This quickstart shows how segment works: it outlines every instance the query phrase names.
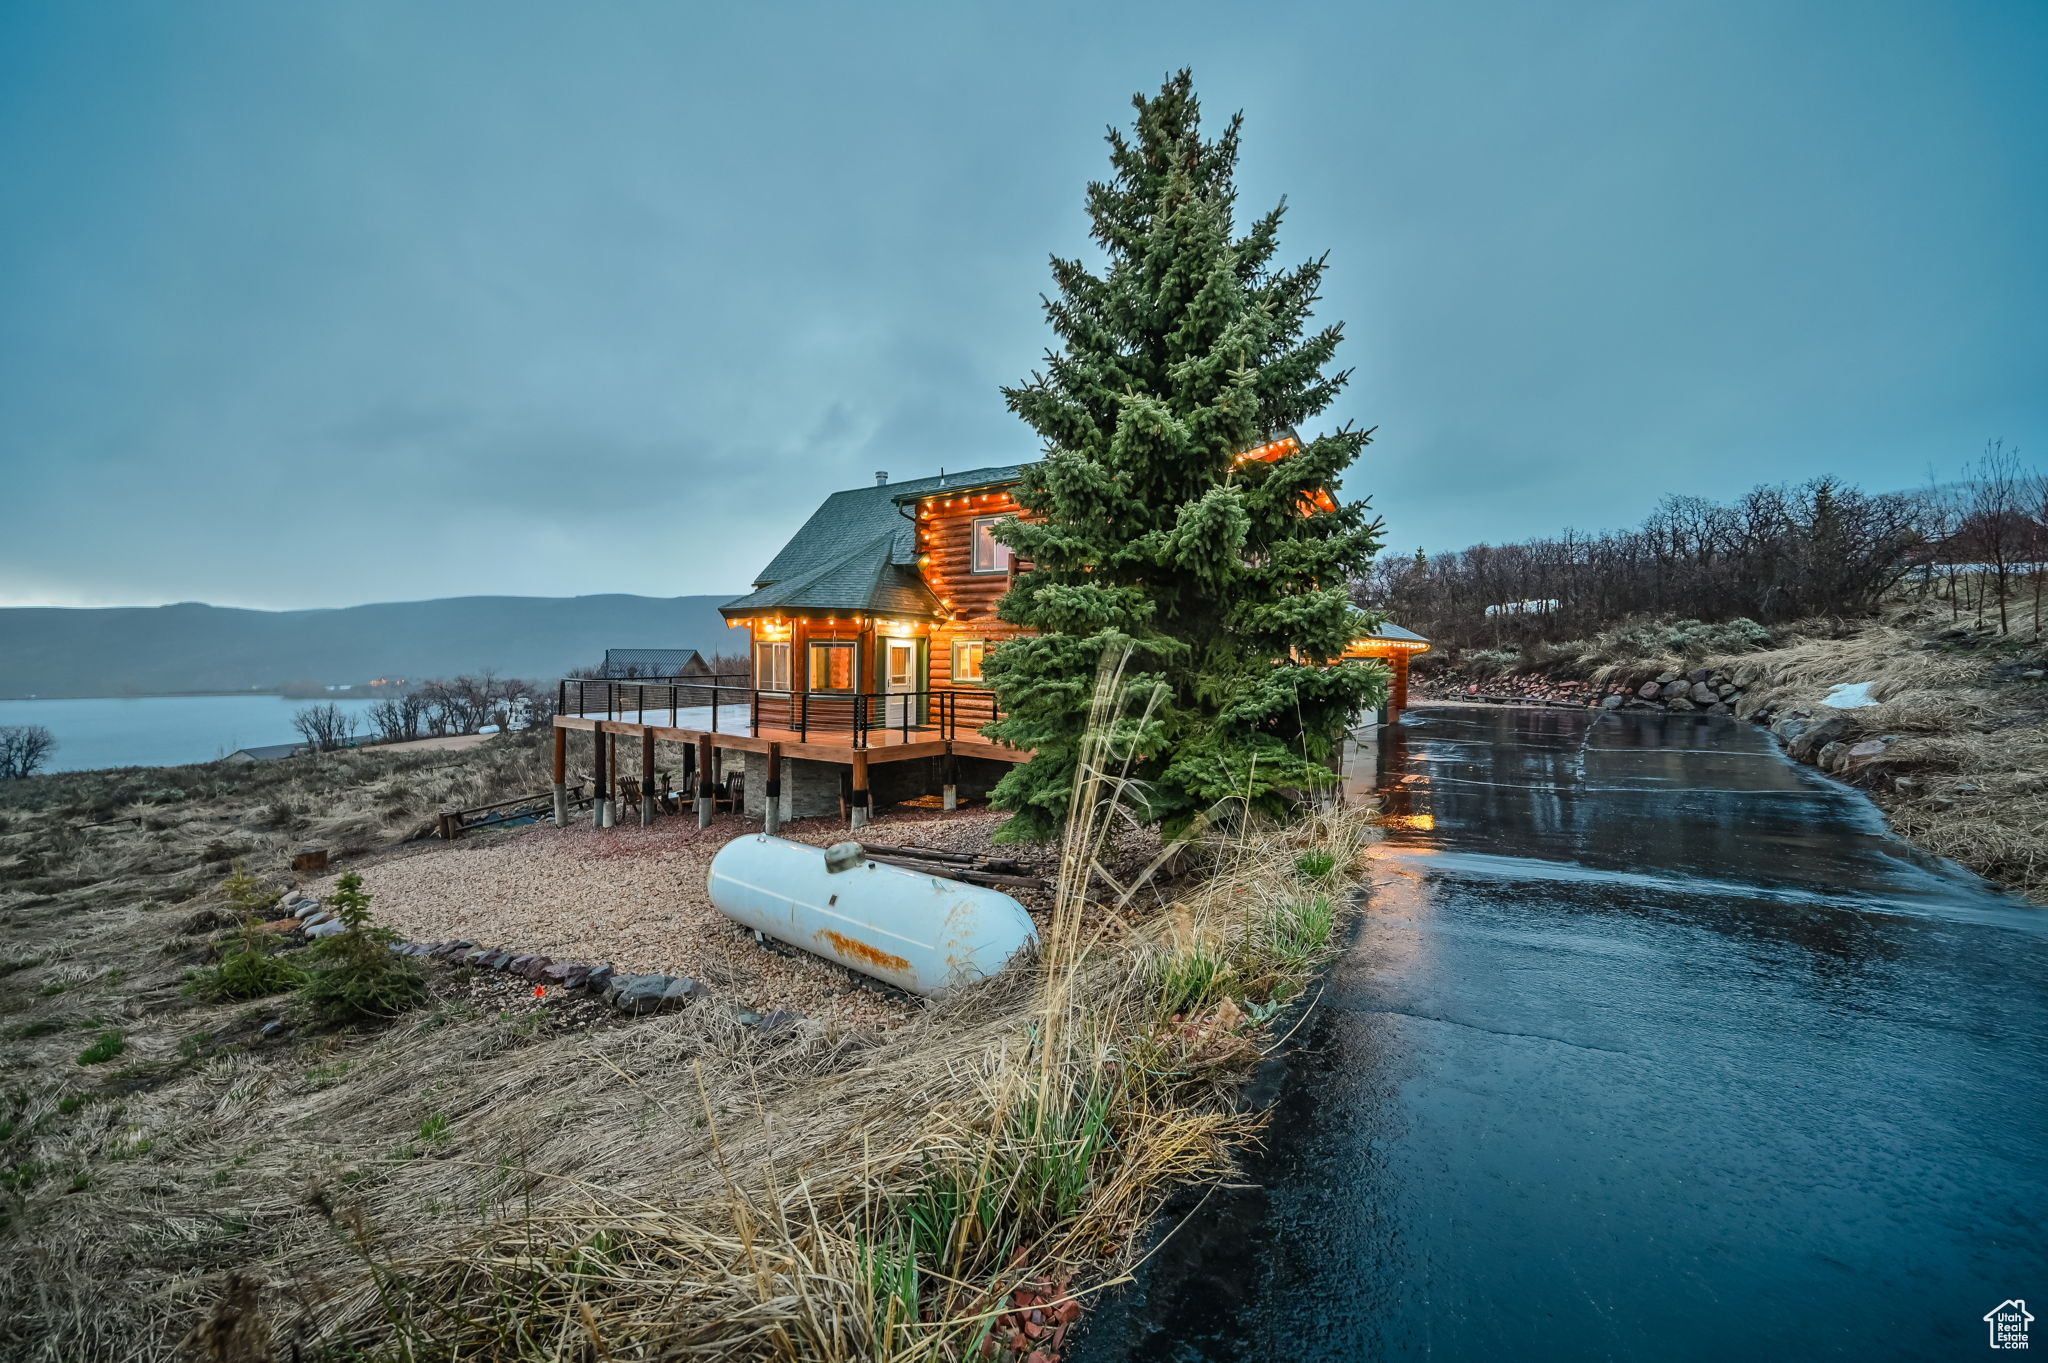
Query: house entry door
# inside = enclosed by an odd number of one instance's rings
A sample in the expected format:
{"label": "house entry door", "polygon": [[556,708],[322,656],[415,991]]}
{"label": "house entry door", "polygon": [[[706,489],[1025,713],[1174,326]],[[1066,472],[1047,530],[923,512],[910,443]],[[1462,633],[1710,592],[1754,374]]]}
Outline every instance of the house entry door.
{"label": "house entry door", "polygon": [[886,725],[893,727],[920,723],[918,696],[911,694],[921,691],[918,662],[919,652],[917,640],[889,639],[885,641],[884,661]]}

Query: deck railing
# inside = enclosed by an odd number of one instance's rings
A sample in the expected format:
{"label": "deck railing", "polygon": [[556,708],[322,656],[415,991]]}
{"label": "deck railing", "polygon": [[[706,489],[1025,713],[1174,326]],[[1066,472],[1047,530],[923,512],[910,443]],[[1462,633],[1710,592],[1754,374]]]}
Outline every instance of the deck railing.
{"label": "deck railing", "polygon": [[793,733],[798,741],[846,741],[857,750],[891,742],[979,737],[979,729],[1003,717],[993,693],[979,688],[946,688],[903,692],[781,691],[726,684],[728,679],[566,679],[558,683],[558,714],[652,724],[664,716],[669,727],[753,736],[769,730]]}

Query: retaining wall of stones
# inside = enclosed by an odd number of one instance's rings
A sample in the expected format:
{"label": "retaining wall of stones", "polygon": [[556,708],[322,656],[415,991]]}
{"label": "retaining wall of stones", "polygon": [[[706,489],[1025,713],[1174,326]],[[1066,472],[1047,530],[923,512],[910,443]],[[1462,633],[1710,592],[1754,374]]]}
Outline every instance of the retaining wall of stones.
{"label": "retaining wall of stones", "polygon": [[1745,691],[1729,674],[1703,667],[1684,673],[1669,670],[1630,681],[1605,684],[1576,680],[1562,680],[1535,674],[1517,674],[1480,681],[1455,672],[1436,673],[1418,681],[1413,690],[1418,699],[1480,700],[1501,703],[1542,703],[1638,710],[1699,711],[1716,714],[1733,714]]}

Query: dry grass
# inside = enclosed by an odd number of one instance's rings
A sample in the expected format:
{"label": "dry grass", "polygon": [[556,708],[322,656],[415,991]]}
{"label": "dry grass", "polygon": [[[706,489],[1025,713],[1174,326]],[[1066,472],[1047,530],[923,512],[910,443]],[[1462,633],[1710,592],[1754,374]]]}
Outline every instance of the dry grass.
{"label": "dry grass", "polygon": [[[37,1172],[8,1204],[15,1229],[0,1241],[0,1305],[14,1325],[0,1351],[27,1359],[171,1359],[203,1345],[222,1358],[292,1357],[292,1349],[369,1358],[601,1358],[920,1359],[972,1355],[1020,1285],[1106,1282],[1169,1190],[1220,1173],[1259,1121],[1234,1099],[1277,1011],[1313,970],[1338,917],[1334,902],[1373,831],[1360,812],[1320,814],[1289,828],[1238,826],[1204,836],[1202,872],[1181,881],[1168,908],[1105,853],[1121,819],[1113,754],[1096,752],[1039,959],[878,1035],[818,1019],[763,1036],[710,1005],[625,1026],[567,1028],[549,1015],[448,1000],[387,1029],[255,1045],[262,1006],[201,1006],[176,994],[194,945],[176,927],[209,901],[215,871],[191,869],[195,841],[260,837],[241,820],[275,792],[227,791],[203,814],[182,801],[151,804],[167,827],[61,840],[58,806],[6,817],[0,853],[34,852],[43,889],[0,897],[7,953],[44,959],[5,1025],[59,1024],[18,1043],[7,1168]],[[368,801],[343,793],[324,817],[391,830],[407,821],[385,771],[364,769]],[[120,1073],[102,1075],[75,1065],[87,1018],[128,1031]],[[531,785],[525,773],[476,776],[479,800]],[[1329,878],[1309,884],[1295,862],[1313,848],[1335,859]],[[301,832],[249,850],[259,870],[294,840]]]}
{"label": "dry grass", "polygon": [[[1947,614],[1912,600],[1892,603],[1881,620],[1859,627],[1815,625],[1777,650],[1710,660],[1747,689],[1739,713],[1746,716],[1841,715],[1849,722],[1845,741],[1883,737],[1891,740],[1883,756],[1853,774],[1879,800],[1902,836],[2048,905],[2048,686],[2021,674],[2042,667],[2041,644],[2029,634],[1948,641],[1936,636],[1951,623]],[[1878,705],[1844,711],[1828,711],[1822,700],[1837,683],[1868,681]]]}
{"label": "dry grass", "polygon": [[[1297,828],[1245,831],[1210,845],[1216,861],[1195,894],[1150,922],[1129,917],[1144,878],[1097,893],[1122,791],[1107,749],[1097,750],[1084,778],[1062,854],[1061,891],[1034,967],[969,993],[850,1061],[801,1066],[806,1083],[777,1082],[775,1070],[749,1076],[746,1107],[721,1111],[716,1095],[735,1088],[696,1064],[633,1068],[635,1097],[669,1115],[668,1151],[635,1179],[593,1176],[582,1141],[571,1137],[520,1161],[524,1208],[434,1245],[409,1214],[400,1251],[384,1229],[401,1209],[364,1200],[346,1218],[369,1270],[321,1308],[329,1339],[394,1346],[394,1356],[842,1359],[897,1360],[970,1356],[990,1337],[1014,1288],[1065,1283],[1120,1255],[1169,1189],[1225,1170],[1231,1146],[1252,1134],[1257,1119],[1233,1108],[1229,1077],[1257,1055],[1255,1012],[1279,1006],[1323,950],[1332,919],[1303,934],[1303,901],[1317,898],[1293,870],[1304,847],[1326,847],[1347,871],[1361,854],[1369,825],[1361,815],[1329,815]],[[520,1088],[549,1090],[553,1076],[520,1075]]]}

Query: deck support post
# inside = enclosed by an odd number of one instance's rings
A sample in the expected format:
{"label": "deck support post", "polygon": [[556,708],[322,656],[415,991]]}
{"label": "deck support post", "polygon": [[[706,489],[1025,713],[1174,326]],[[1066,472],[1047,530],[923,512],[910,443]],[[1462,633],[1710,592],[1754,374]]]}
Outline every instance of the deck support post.
{"label": "deck support post", "polygon": [[1392,661],[1393,676],[1389,697],[1387,723],[1395,723],[1408,706],[1409,659],[1407,653],[1396,653]]}
{"label": "deck support post", "polygon": [[568,818],[566,785],[567,730],[556,726],[553,733],[552,774],[553,813],[555,826],[566,826]]}
{"label": "deck support post", "polygon": [[655,798],[654,741],[653,726],[643,726],[641,738],[641,823],[643,827],[652,826],[655,820]]}
{"label": "deck support post", "polygon": [[601,727],[593,731],[594,750],[593,755],[593,827],[600,828],[610,827],[610,788],[607,782],[606,739]]}
{"label": "deck support post", "polygon": [[770,743],[767,754],[764,799],[764,832],[771,836],[778,834],[781,820],[781,778],[782,752],[780,743]]}
{"label": "deck support post", "polygon": [[943,760],[943,778],[942,793],[944,810],[949,812],[958,810],[958,758],[949,753]]}
{"label": "deck support post", "polygon": [[850,805],[850,826],[855,830],[863,827],[869,822],[871,793],[869,783],[868,758],[866,752],[857,750],[852,755],[852,791]]}
{"label": "deck support post", "polygon": [[699,738],[697,752],[697,812],[699,829],[708,828],[712,820],[713,810],[713,769],[715,757],[712,735],[706,733]]}

